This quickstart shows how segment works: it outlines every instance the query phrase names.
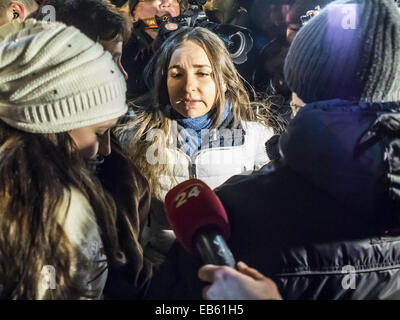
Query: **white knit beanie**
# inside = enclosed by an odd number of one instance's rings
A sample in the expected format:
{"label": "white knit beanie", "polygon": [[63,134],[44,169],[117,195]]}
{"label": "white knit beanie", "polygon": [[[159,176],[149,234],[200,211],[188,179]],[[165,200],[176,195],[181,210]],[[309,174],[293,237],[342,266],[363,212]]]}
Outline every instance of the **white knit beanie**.
{"label": "white knit beanie", "polygon": [[111,56],[100,44],[95,43],[74,27],[68,27],[60,23],[49,24],[31,19],[22,23],[17,21],[0,27],[0,119],[16,129],[34,133],[54,133],[63,132],[117,118],[126,113],[126,83],[118,67],[113,61]]}

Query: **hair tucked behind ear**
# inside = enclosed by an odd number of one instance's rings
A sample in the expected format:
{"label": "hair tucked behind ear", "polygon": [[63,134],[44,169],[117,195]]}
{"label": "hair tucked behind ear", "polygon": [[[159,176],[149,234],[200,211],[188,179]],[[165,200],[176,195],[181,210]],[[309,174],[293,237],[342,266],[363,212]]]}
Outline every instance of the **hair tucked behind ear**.
{"label": "hair tucked behind ear", "polygon": [[119,248],[116,226],[116,209],[112,198],[104,193],[101,185],[95,177],[86,169],[83,161],[74,149],[74,144],[67,133],[42,135],[23,132],[12,128],[0,120],[0,273],[0,283],[4,286],[0,297],[8,299],[33,299],[37,298],[41,272],[44,265],[52,265],[56,270],[56,290],[46,290],[45,298],[66,298],[71,299],[93,295],[69,275],[73,262],[79,263],[82,256],[80,250],[71,244],[57,218],[65,212],[60,212],[62,202],[70,197],[71,187],[77,188],[89,201],[95,213],[97,222],[102,232],[101,236],[109,264],[114,265],[123,264],[124,260]]}

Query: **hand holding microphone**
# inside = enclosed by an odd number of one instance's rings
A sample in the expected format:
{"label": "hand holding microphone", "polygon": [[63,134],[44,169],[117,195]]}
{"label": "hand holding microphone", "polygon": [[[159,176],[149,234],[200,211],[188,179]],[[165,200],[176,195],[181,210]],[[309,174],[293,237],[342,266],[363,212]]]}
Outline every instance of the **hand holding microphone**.
{"label": "hand holding microphone", "polygon": [[271,299],[282,300],[275,283],[254,269],[241,262],[237,263],[237,270],[235,270],[236,264],[232,254],[226,242],[230,234],[229,222],[224,207],[215,193],[203,181],[192,179],[182,183],[171,189],[166,196],[164,206],[167,218],[180,244],[191,254],[200,255],[205,265],[199,271],[199,278],[204,281],[213,283],[203,289],[203,298],[219,300],[226,299],[230,300]]}
{"label": "hand holding microphone", "polygon": [[175,233],[177,239],[184,248],[190,253],[196,255],[200,255],[204,264],[225,265],[234,268],[236,264],[232,254],[226,242],[230,234],[230,229],[228,219],[224,208],[221,202],[215,193],[202,181],[195,179],[191,179],[180,184],[170,190],[166,196],[164,206],[168,221]]}
{"label": "hand holding microphone", "polygon": [[212,283],[203,289],[203,298],[207,300],[283,300],[275,283],[255,269],[248,267],[244,262],[238,262],[236,271],[230,267],[222,266],[206,265],[199,269],[198,275],[201,280]]}

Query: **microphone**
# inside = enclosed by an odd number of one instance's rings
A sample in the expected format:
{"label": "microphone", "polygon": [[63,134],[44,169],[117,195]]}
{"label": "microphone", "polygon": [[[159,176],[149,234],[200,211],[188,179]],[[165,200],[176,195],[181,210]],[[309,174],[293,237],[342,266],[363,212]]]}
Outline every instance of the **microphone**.
{"label": "microphone", "polygon": [[220,200],[215,193],[202,180],[192,179],[179,184],[168,192],[165,199],[164,206],[167,218],[174,232],[179,243],[190,253],[194,255],[200,255],[204,264],[225,265],[235,268],[236,265],[235,260],[226,242],[230,235],[230,227],[226,212]]}

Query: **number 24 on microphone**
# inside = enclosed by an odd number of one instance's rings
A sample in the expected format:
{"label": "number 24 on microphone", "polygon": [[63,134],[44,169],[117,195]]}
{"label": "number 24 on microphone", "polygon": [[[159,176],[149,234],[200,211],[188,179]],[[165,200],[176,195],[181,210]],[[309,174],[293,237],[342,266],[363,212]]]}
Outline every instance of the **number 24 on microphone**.
{"label": "number 24 on microphone", "polygon": [[185,204],[188,200],[188,199],[193,197],[195,198],[199,196],[201,192],[201,186],[199,185],[193,185],[195,186],[191,186],[186,190],[181,192],[176,196],[174,200],[176,204],[176,206],[174,207],[178,208]]}

